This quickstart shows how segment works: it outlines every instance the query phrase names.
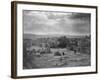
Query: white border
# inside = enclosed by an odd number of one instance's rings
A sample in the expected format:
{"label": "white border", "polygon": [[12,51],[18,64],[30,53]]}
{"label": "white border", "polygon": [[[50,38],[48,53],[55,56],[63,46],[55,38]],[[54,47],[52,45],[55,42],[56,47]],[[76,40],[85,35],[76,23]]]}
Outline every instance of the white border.
{"label": "white border", "polygon": [[[20,4],[19,4],[17,4],[17,76],[27,76],[40,75],[55,74],[72,73],[87,72],[91,72],[96,71],[96,48],[95,50],[96,44],[96,33],[95,35],[96,31],[96,9],[84,8],[80,8],[76,7],[78,8],[70,7],[65,7],[53,6],[37,5]],[[23,28],[22,19],[23,21],[22,16],[22,12],[23,8],[25,10],[40,10],[55,11],[59,11],[68,12],[72,12],[91,13],[91,66],[85,67],[72,67],[68,68],[70,67],[62,68],[58,68],[42,69],[35,69],[23,70],[23,44],[22,46],[23,40],[23,34],[22,30]]]}

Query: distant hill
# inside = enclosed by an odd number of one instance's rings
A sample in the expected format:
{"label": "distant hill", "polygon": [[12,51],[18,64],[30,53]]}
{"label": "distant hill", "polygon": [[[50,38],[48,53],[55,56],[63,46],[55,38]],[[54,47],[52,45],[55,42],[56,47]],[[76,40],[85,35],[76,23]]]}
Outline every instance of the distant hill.
{"label": "distant hill", "polygon": [[48,38],[57,37],[61,37],[63,35],[43,35],[31,34],[23,34],[23,38],[26,39],[31,39],[44,38]]}
{"label": "distant hill", "polygon": [[23,34],[23,38],[26,39],[35,39],[40,37],[38,35],[30,34]]}
{"label": "distant hill", "polygon": [[89,35],[60,35],[56,34],[50,35],[43,35],[31,34],[23,34],[23,38],[26,39],[33,39],[34,40],[38,38],[48,38],[59,37],[66,36],[68,38],[79,38],[87,36],[91,36]]}

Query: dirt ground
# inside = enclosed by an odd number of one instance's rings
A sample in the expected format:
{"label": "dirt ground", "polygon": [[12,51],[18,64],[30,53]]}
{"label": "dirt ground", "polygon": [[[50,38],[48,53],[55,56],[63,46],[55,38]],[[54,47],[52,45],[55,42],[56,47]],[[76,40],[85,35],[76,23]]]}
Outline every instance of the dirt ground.
{"label": "dirt ground", "polygon": [[[91,61],[90,56],[89,54],[81,53],[77,53],[79,52],[75,53],[72,51],[71,51],[64,49],[51,49],[52,53],[47,53],[39,55],[31,55],[30,57],[30,61],[27,61],[27,63],[28,67],[25,67],[24,65],[24,69],[28,69],[39,68],[47,68],[62,67],[76,67],[79,66],[77,67],[86,66],[90,66],[91,64],[90,59]],[[57,51],[64,52],[64,55],[60,56],[56,56],[53,54]]]}

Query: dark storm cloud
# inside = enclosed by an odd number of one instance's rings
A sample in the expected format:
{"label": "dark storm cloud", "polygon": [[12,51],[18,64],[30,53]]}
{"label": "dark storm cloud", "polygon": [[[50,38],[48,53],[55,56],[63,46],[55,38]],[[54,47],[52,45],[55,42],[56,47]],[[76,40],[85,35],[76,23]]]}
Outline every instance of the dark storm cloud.
{"label": "dark storm cloud", "polygon": [[71,19],[76,20],[78,21],[74,24],[73,30],[74,29],[77,33],[86,34],[90,34],[91,30],[90,28],[90,24],[91,14],[83,13],[73,13],[72,16],[70,16]]}
{"label": "dark storm cloud", "polygon": [[75,19],[86,20],[90,20],[91,15],[88,13],[72,13],[72,17],[71,15],[70,18]]}
{"label": "dark storm cloud", "polygon": [[86,14],[81,13],[83,14],[77,13],[66,13],[68,12],[64,13],[53,12],[37,11],[29,11],[25,10],[24,12],[23,10],[23,19],[24,29],[24,33],[39,34],[64,34],[68,35],[66,34],[79,35],[90,34],[90,14],[88,14],[84,13]]}

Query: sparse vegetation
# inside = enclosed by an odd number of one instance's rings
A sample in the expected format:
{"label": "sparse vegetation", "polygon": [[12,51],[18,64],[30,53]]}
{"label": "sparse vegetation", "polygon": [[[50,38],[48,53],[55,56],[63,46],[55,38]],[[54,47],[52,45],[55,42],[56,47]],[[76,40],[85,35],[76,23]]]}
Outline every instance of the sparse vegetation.
{"label": "sparse vegetation", "polygon": [[[58,37],[44,38],[37,38],[33,40],[34,39],[24,39],[23,46],[23,67],[24,69],[39,68],[60,67],[56,64],[60,64],[60,66],[64,67],[64,66],[68,67],[67,66],[73,67],[74,66],[82,66],[80,65],[85,66],[90,65],[90,58],[91,52],[90,48],[91,44],[90,46],[91,41],[90,43],[91,39],[90,41],[91,36],[83,36],[79,37],[69,38],[65,36],[60,36],[62,37]],[[56,60],[55,56],[56,57],[59,56]],[[78,56],[77,53],[80,53]],[[84,63],[81,62],[85,61],[84,62]],[[72,63],[74,64],[71,64]]]}

